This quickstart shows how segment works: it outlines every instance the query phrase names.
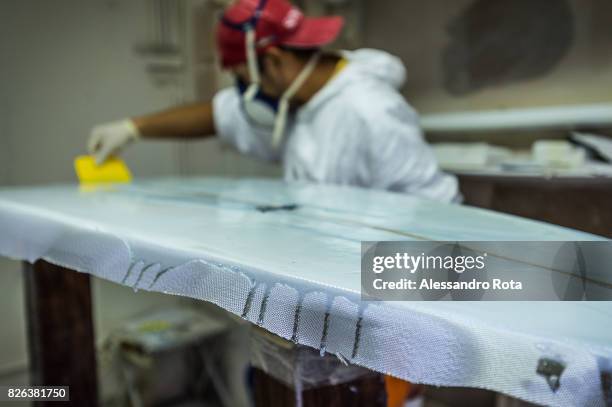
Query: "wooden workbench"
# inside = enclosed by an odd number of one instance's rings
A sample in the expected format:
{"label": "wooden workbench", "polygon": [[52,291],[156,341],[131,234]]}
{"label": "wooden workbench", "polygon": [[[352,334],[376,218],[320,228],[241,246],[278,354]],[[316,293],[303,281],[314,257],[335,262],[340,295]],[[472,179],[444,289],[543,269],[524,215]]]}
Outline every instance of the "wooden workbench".
{"label": "wooden workbench", "polygon": [[612,238],[612,211],[610,207],[612,200],[612,178],[578,177],[541,177],[537,176],[470,174],[458,174],[461,190],[464,196],[466,205],[489,209],[555,224]]}

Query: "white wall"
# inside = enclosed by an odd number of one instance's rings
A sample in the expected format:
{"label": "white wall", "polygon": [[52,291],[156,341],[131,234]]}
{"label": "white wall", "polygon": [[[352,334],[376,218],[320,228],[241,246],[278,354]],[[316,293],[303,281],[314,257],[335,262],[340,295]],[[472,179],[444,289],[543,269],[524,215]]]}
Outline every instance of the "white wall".
{"label": "white wall", "polygon": [[[46,1],[27,0],[2,2],[0,8],[3,18],[2,55],[3,71],[2,86],[8,122],[6,128],[11,158],[8,162],[11,184],[26,184],[65,181],[74,181],[72,159],[78,154],[83,153],[89,129],[93,124],[162,108],[175,102],[177,91],[172,89],[159,89],[154,87],[144,71],[144,64],[132,52],[134,45],[145,38],[145,15],[141,1],[93,1],[83,2],[75,0]],[[137,175],[145,176],[178,173],[177,146],[166,143],[158,145],[144,145],[127,153],[130,164]]]}

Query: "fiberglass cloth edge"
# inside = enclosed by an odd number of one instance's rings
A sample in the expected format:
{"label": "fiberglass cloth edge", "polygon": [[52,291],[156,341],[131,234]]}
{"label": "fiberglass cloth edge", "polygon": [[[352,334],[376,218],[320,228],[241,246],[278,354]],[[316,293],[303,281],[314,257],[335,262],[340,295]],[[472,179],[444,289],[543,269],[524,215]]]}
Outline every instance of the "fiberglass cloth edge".
{"label": "fiberglass cloth edge", "polygon": [[[210,238],[186,239],[179,231],[189,229],[190,217],[176,228],[158,227],[159,240],[154,238],[155,227],[149,227],[154,216],[181,217],[170,211],[194,213],[194,208],[200,209],[204,218],[214,212],[233,234],[240,230],[237,225],[255,221],[253,217],[264,216],[262,235],[290,227],[285,223],[270,222],[275,216],[252,215],[250,202],[242,198],[256,190],[268,188],[274,204],[304,202],[313,192],[305,193],[296,187],[297,196],[288,196],[284,184],[262,181],[195,180],[188,182],[170,180],[146,183],[137,187],[82,195],[64,187],[0,192],[0,254],[29,261],[40,259],[136,288],[186,296],[212,302],[284,338],[334,354],[356,364],[412,381],[437,385],[487,388],[537,403],[549,405],[603,405],[597,358],[589,343],[567,342],[553,336],[540,336],[537,331],[517,333],[501,329],[489,321],[450,316],[448,309],[438,310],[436,304],[384,303],[361,303],[352,285],[317,283],[319,275],[282,276],[284,267],[292,264],[280,255],[278,264],[262,257],[277,257],[273,249],[247,263],[248,253],[233,258],[224,247],[212,245]],[[535,373],[542,346],[562,355],[567,365],[560,389],[553,393],[545,380]],[[346,223],[336,230],[326,219],[326,244],[353,245],[331,235],[346,228]],[[370,222],[380,221],[383,211],[371,203],[362,216]],[[91,211],[108,205],[113,206],[112,216],[94,216]],[[559,228],[557,234],[577,239],[584,235]],[[408,207],[396,212],[420,211],[418,202],[410,200]],[[300,224],[299,233],[318,233],[312,225]],[[525,228],[549,230],[556,228],[530,223]],[[497,304],[501,312],[512,312],[512,305]],[[471,213],[476,218],[495,219],[495,215]],[[304,270],[316,266],[317,262],[304,262]],[[359,213],[360,207],[348,207],[347,213]],[[184,196],[173,204],[171,195]],[[386,236],[382,231],[368,232],[373,235]],[[459,310],[470,310],[465,305],[456,305]],[[158,189],[166,191],[161,199],[157,194]],[[331,198],[317,199],[318,206]],[[249,246],[235,244],[237,251]],[[212,209],[219,205],[229,207],[222,210]],[[198,207],[198,196],[206,202]],[[214,226],[204,221],[199,227]],[[349,191],[349,197],[363,193]],[[243,239],[249,240],[254,227]],[[231,194],[232,187],[238,188],[238,193]],[[228,199],[228,194],[242,199]],[[178,233],[174,243],[171,234]],[[333,262],[340,266],[342,258]],[[291,221],[291,214],[282,214]]]}

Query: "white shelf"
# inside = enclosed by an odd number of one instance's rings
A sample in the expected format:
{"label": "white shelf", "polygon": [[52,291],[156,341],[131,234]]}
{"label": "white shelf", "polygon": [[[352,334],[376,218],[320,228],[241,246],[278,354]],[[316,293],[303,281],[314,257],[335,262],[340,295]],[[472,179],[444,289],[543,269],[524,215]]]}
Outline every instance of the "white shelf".
{"label": "white shelf", "polygon": [[500,110],[424,115],[421,119],[421,126],[427,132],[435,133],[472,132],[496,132],[512,130],[537,130],[584,127],[605,127],[612,126],[612,104],[605,104],[568,106],[523,109]]}

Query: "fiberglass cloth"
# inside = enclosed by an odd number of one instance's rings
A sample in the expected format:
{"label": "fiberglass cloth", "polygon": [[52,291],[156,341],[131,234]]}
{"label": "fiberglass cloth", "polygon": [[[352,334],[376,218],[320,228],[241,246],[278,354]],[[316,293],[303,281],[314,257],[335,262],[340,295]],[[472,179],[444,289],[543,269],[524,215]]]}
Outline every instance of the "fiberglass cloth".
{"label": "fiberglass cloth", "polygon": [[[435,385],[486,388],[544,405],[604,406],[600,372],[611,369],[612,341],[612,302],[364,302],[360,300],[360,241],[417,240],[452,241],[564,241],[599,240],[596,236],[493,212],[417,199],[401,194],[352,188],[258,180],[201,179],[146,180],[129,185],[87,190],[72,186],[0,189],[0,255],[31,262],[40,259],[132,287],[190,297],[211,302],[286,339],[336,355],[349,362],[410,381]],[[566,366],[556,393],[535,370],[542,357],[561,359]],[[288,210],[266,210],[281,206]]]}

